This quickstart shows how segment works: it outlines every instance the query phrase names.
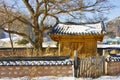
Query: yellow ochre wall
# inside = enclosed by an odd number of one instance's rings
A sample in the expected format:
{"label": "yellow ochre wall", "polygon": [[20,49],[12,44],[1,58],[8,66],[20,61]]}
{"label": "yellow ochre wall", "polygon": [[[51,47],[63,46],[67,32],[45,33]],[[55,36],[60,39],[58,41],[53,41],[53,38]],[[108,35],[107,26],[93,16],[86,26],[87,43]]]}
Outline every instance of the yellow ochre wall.
{"label": "yellow ochre wall", "polygon": [[63,35],[65,36],[61,35],[50,35],[50,36],[53,40],[58,42],[58,50],[59,48],[58,53],[61,57],[62,56],[70,55],[72,58],[74,55],[74,50],[77,50],[78,57],[83,58],[91,57],[92,56],[96,56],[97,54],[97,41],[102,41],[103,37],[103,35],[88,35],[84,36],[86,35],[82,36],[71,36]]}

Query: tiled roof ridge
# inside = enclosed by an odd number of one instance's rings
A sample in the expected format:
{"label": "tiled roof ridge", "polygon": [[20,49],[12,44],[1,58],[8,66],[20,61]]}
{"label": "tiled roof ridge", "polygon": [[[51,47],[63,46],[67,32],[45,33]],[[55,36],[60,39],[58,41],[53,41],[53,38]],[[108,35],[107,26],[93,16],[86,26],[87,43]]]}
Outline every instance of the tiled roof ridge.
{"label": "tiled roof ridge", "polygon": [[72,65],[73,63],[73,61],[69,60],[65,60],[63,61],[0,61],[0,66],[33,66],[31,65],[38,66],[47,66],[45,65],[49,66],[53,66],[57,65],[55,66],[66,65]]}
{"label": "tiled roof ridge", "polygon": [[65,35],[75,35],[88,34],[92,35],[96,34],[100,34],[104,33],[102,34],[106,33],[106,27],[103,21],[100,23],[93,24],[87,25],[89,24],[80,25],[68,24],[56,23],[53,27],[50,32],[50,34],[54,34]]}

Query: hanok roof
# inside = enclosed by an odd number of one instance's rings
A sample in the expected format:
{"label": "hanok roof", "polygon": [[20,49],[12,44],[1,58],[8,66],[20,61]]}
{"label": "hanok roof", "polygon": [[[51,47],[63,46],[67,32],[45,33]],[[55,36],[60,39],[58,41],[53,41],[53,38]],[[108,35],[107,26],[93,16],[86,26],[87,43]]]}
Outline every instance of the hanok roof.
{"label": "hanok roof", "polygon": [[75,35],[88,34],[100,34],[106,32],[105,29],[105,25],[102,21],[101,23],[93,24],[80,25],[76,25],[64,24],[56,24],[52,29],[50,32],[50,34],[54,34],[67,35]]}

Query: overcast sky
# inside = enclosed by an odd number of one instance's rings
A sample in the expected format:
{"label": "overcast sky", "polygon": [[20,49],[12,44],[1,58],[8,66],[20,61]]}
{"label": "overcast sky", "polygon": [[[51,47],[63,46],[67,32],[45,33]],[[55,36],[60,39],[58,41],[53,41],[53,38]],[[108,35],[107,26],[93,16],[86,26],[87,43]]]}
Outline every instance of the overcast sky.
{"label": "overcast sky", "polygon": [[120,0],[110,0],[112,4],[114,4],[116,7],[110,11],[108,15],[107,16],[109,19],[110,20],[115,18],[116,17],[120,16]]}

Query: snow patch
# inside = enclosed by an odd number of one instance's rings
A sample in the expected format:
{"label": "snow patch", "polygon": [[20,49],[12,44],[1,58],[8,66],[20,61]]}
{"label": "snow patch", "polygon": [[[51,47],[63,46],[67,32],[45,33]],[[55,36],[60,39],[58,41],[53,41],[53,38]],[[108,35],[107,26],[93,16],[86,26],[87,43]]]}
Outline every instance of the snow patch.
{"label": "snow patch", "polygon": [[27,76],[23,77],[12,78],[4,77],[6,78],[1,78],[0,80],[120,80],[120,76],[102,76],[98,78],[92,79],[94,78],[82,78],[68,77],[60,77],[50,76],[36,77],[30,77]]}
{"label": "snow patch", "polygon": [[101,23],[97,23],[99,24],[95,24],[83,25],[70,25],[58,24],[59,28],[59,30],[63,31],[61,32],[72,33],[91,33],[89,32],[97,33],[101,33],[102,28],[101,27]]}
{"label": "snow patch", "polygon": [[[0,47],[11,47],[10,38],[2,38],[4,39],[0,39]],[[16,37],[12,37],[12,39],[14,46],[19,46],[15,43],[18,41],[22,39],[24,37],[17,36]]]}

